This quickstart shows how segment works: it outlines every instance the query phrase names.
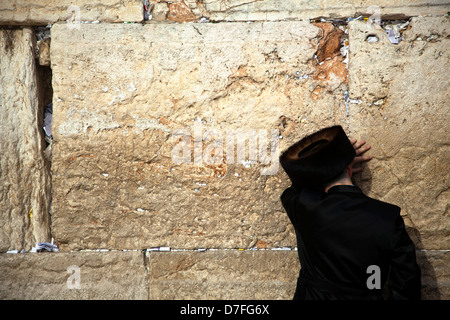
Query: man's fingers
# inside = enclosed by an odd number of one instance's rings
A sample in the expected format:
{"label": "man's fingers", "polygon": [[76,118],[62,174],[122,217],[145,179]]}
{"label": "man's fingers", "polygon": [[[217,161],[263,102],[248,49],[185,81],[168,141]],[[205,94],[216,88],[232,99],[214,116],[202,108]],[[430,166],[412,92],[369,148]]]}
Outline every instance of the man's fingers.
{"label": "man's fingers", "polygon": [[362,146],[357,149],[355,149],[356,153],[356,155],[360,155],[368,151],[371,147],[372,146],[368,145],[363,147]]}
{"label": "man's fingers", "polygon": [[356,150],[362,147],[366,142],[367,141],[362,140],[358,142],[357,139],[353,139],[349,141],[352,143],[352,144],[355,150]]}
{"label": "man's fingers", "polygon": [[357,141],[354,145],[354,148],[357,149],[359,149],[367,142],[363,140],[358,142]]}
{"label": "man's fingers", "polygon": [[363,168],[362,167],[358,167],[356,168],[352,168],[352,172],[353,174],[358,173],[363,171]]}
{"label": "man's fingers", "polygon": [[351,139],[350,141],[354,148],[356,152],[356,155],[359,155],[369,150],[371,147],[370,145],[366,145],[365,147],[366,141],[364,140],[362,140],[358,142],[357,139]]}
{"label": "man's fingers", "polygon": [[372,156],[364,155],[363,154],[368,151],[371,147],[370,145],[365,145],[367,141],[363,140],[362,140],[358,142],[357,139],[351,139],[350,141],[352,144],[355,150],[356,155],[351,164],[351,169],[353,174],[358,173],[363,171],[363,167],[359,166],[355,167],[357,164],[369,161],[373,158]]}
{"label": "man's fingers", "polygon": [[353,161],[353,164],[364,162],[371,160],[374,157],[370,156],[356,156]]}

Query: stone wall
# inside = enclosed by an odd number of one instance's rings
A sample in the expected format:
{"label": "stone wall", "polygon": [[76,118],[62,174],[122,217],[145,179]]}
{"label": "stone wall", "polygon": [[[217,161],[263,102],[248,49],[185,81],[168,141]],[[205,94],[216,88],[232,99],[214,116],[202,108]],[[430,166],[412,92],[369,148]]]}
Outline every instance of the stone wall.
{"label": "stone wall", "polygon": [[[448,120],[450,119],[448,98],[450,93],[450,79],[446,73],[450,65],[448,50],[450,46],[448,17],[423,17],[411,19],[410,26],[403,34],[405,40],[393,47],[382,30],[371,28],[359,21],[352,22],[350,27],[349,88],[350,97],[358,102],[350,105],[351,131],[363,137],[370,137],[376,161],[371,164],[365,174],[370,180],[363,184],[364,190],[378,198],[398,204],[409,221],[408,225],[413,229],[420,248],[433,249],[445,249],[449,248],[450,222],[448,214],[450,153],[448,142],[449,132]],[[365,39],[373,34],[380,40],[374,43],[368,43]]]}
{"label": "stone wall", "polygon": [[51,241],[49,209],[51,196],[51,181],[49,164],[43,156],[44,141],[42,129],[37,125],[42,121],[43,114],[42,107],[38,96],[39,88],[34,53],[34,31],[30,27],[16,30],[0,29],[0,104],[1,108],[0,117],[0,122],[2,129],[0,133],[0,216],[2,222],[0,228],[0,251],[4,252],[10,249],[16,249],[31,248],[36,242]]}
{"label": "stone wall", "polygon": [[[369,2],[301,1],[150,1],[144,6],[141,1],[55,1],[0,1],[0,54],[1,156],[0,299],[290,299],[294,293],[299,267],[294,232],[278,198],[289,182],[277,161],[280,152],[299,138],[327,125],[341,124],[351,136],[369,141],[374,158],[355,181],[369,195],[399,205],[416,248],[423,275],[423,298],[428,299],[450,298],[449,237],[449,87],[449,4],[442,1]],[[52,142],[45,142],[41,123],[48,96],[53,96]],[[28,252],[38,243],[54,239],[61,252],[9,254],[4,252]],[[51,38],[43,41],[35,35],[37,26],[50,28]],[[394,29],[401,42],[392,44],[385,30]]]}
{"label": "stone wall", "polygon": [[0,23],[3,25],[25,25],[38,26],[52,24],[61,21],[74,24],[83,21],[92,21],[109,23],[130,22],[138,22],[143,20],[143,10],[142,1],[138,0],[96,0],[92,1],[86,0],[79,0],[75,1],[67,0],[0,0]]}

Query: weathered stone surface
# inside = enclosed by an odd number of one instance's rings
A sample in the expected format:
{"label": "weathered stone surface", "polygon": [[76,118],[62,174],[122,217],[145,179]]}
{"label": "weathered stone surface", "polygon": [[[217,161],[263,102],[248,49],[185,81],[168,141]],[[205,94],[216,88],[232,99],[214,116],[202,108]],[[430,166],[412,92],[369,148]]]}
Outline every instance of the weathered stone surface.
{"label": "weathered stone surface", "polygon": [[[448,210],[449,199],[450,167],[449,137],[450,107],[449,103],[450,79],[447,72],[450,68],[449,39],[450,22],[448,17],[424,17],[412,19],[409,29],[403,33],[405,40],[396,45],[390,43],[385,33],[377,25],[356,21],[349,23],[350,35],[349,80],[350,98],[360,103],[350,103],[351,134],[367,139],[372,146],[371,154],[376,158],[370,162],[363,176],[363,189],[371,195],[396,204],[401,207],[412,236],[419,248],[434,249],[450,249],[450,216]],[[376,36],[379,41],[370,43],[365,39],[371,35]]]}
{"label": "weathered stone surface", "polygon": [[39,57],[39,64],[43,66],[50,66],[50,46],[51,38],[47,38],[37,42]]}
{"label": "weathered stone surface", "polygon": [[[293,230],[278,198],[288,183],[287,177],[278,166],[278,152],[305,134],[325,125],[347,122],[343,97],[346,89],[345,63],[337,61],[345,70],[323,72],[314,58],[322,34],[321,29],[306,22],[279,22],[275,23],[229,23],[225,25],[209,24],[85,25],[80,29],[68,30],[64,24],[53,25],[51,51],[54,97],[54,123],[52,232],[63,248],[145,248],[159,246],[182,248],[250,248],[260,240],[275,246],[296,246]],[[237,158],[240,149],[229,141],[240,129],[249,130],[246,138],[257,138],[261,149],[249,148],[257,154],[247,153],[243,163]],[[179,163],[180,155],[187,155],[187,161]]]}
{"label": "weathered stone surface", "polygon": [[4,254],[0,254],[0,299],[24,299],[28,300],[37,299],[51,300],[84,299],[148,299],[148,277],[142,252],[91,252]]}
{"label": "weathered stone surface", "polygon": [[[413,16],[437,14],[445,15],[448,11],[448,1],[432,0],[434,1],[414,0],[402,1],[400,5],[398,1],[381,0],[376,2],[367,0],[344,1],[334,0],[329,1],[309,0],[205,0],[201,1],[191,0],[181,0],[171,1],[158,0],[150,2],[167,2],[179,4],[179,6],[188,7],[197,18],[206,17],[213,21],[270,21],[290,19],[339,18],[344,18],[362,15],[369,16],[378,16],[383,19],[403,18]],[[184,13],[179,16],[179,21],[183,21]]]}
{"label": "weathered stone surface", "polygon": [[292,299],[295,290],[298,273],[300,269],[297,251],[274,251],[270,250],[256,251],[234,251],[182,252],[150,252],[149,257],[149,271],[150,275],[149,288],[149,299],[177,300],[192,299],[219,299],[234,300],[259,299],[263,300]]}
{"label": "weathered stone surface", "polygon": [[[202,252],[148,252],[146,258],[142,252],[132,251],[48,253],[0,254],[0,299],[117,299],[223,299],[287,299],[291,299],[295,290],[299,267],[297,251],[277,251],[267,250],[251,251],[221,250]],[[422,269],[422,298],[448,300],[450,296],[449,286],[449,251],[439,250],[417,251],[418,261]]]}
{"label": "weathered stone surface", "polygon": [[159,2],[154,4],[151,10],[151,20],[160,21],[166,20],[169,10],[168,4],[163,2]]}
{"label": "weathered stone surface", "polygon": [[42,137],[42,110],[39,104],[34,51],[34,34],[32,29],[26,29],[6,30],[0,29],[0,125],[2,129],[0,135],[0,251],[30,249],[38,242],[51,240],[49,224],[50,186],[49,168],[42,154],[44,143]]}
{"label": "weathered stone surface", "polygon": [[[70,23],[76,23],[80,21],[123,22],[138,22],[143,20],[143,6],[141,0],[98,0],[92,1],[84,0],[80,1],[64,0],[0,0],[0,25],[45,25],[55,23],[59,21],[67,21]],[[74,24],[69,27],[75,27]]]}
{"label": "weathered stone surface", "polygon": [[167,16],[168,20],[170,20],[178,22],[186,22],[195,21],[198,19],[197,18],[193,12],[187,7],[185,3],[181,1],[182,2],[169,3],[168,6],[169,11]]}

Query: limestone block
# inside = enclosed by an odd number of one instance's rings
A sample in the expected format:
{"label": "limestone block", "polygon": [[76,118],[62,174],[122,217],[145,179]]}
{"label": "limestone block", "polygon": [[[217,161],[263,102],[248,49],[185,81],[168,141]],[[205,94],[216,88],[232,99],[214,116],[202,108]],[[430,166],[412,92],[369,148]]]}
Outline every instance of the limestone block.
{"label": "limestone block", "polygon": [[169,2],[176,6],[184,9],[179,15],[175,12],[178,21],[183,22],[187,12],[194,15],[199,19],[202,17],[207,17],[212,21],[278,21],[286,19],[340,18],[355,17],[361,15],[368,16],[372,16],[377,19],[401,19],[413,16],[438,14],[443,15],[448,12],[448,1],[433,0],[433,1],[416,0],[398,1],[381,0],[376,1],[362,0],[345,1],[333,0],[330,1],[308,0],[206,0],[201,1],[189,0],[163,1],[157,0],[151,2]]}
{"label": "limestone block", "polygon": [[47,38],[37,42],[38,49],[39,55],[39,64],[43,66],[50,66],[50,44],[51,38]]}
{"label": "limestone block", "polygon": [[2,271],[0,275],[0,299],[41,300],[59,300],[104,299],[109,300],[126,299],[148,299],[148,278],[142,252],[134,251],[125,252],[118,251],[114,252],[87,252],[51,253],[0,254],[0,267]]}
{"label": "limestone block", "polygon": [[150,252],[149,257],[149,298],[165,300],[203,300],[208,299],[241,300],[253,299],[258,300],[289,300],[293,297],[300,268],[297,251],[275,251],[269,250],[247,251],[228,250],[230,251],[184,252]]}
{"label": "limestone block", "polygon": [[51,241],[50,230],[49,207],[51,198],[49,168],[42,154],[44,146],[42,125],[42,116],[39,104],[34,51],[34,34],[32,29],[25,28],[13,30],[0,29],[0,125],[2,129],[0,135],[0,251],[30,249],[38,242]]}
{"label": "limestone block", "polygon": [[43,25],[52,24],[61,21],[67,21],[69,28],[77,27],[78,22],[92,21],[109,22],[138,22],[143,20],[143,6],[141,0],[98,0],[92,1],[84,0],[80,1],[64,0],[0,0],[0,25]]}
{"label": "limestone block", "polygon": [[[399,205],[402,209],[406,222],[417,245],[427,249],[450,249],[450,216],[448,211],[450,174],[449,130],[450,114],[449,96],[450,90],[450,79],[448,75],[450,61],[448,33],[450,29],[449,17],[422,17],[411,19],[410,27],[403,35],[405,40],[396,45],[390,43],[384,31],[374,24],[355,21],[350,23],[349,46],[349,74],[350,102],[351,133],[368,140],[372,146],[372,154],[376,157],[368,164],[368,169],[363,176],[363,189],[371,195]],[[367,36],[377,37],[377,42],[367,42]]]}
{"label": "limestone block", "polygon": [[158,21],[162,21],[165,20],[169,11],[169,8],[167,3],[162,2],[158,2],[154,4],[151,12],[152,14],[152,20]]}
{"label": "limestone block", "polygon": [[295,236],[278,197],[288,185],[287,177],[278,165],[278,153],[305,134],[322,126],[346,122],[343,96],[346,89],[345,63],[335,60],[328,62],[343,66],[344,73],[321,70],[314,58],[322,34],[321,29],[306,22],[277,22],[273,23],[229,23],[221,25],[197,23],[130,25],[85,25],[80,29],[67,30],[64,24],[53,25],[51,51],[54,97],[54,119],[52,232],[63,248],[146,248],[158,246],[181,248],[246,248],[254,246],[259,239],[273,246],[295,246]]}
{"label": "limestone block", "polygon": [[170,20],[175,21],[180,23],[185,22],[194,21],[198,20],[196,16],[188,6],[182,1],[178,2],[168,4],[168,13],[167,17],[169,21]]}

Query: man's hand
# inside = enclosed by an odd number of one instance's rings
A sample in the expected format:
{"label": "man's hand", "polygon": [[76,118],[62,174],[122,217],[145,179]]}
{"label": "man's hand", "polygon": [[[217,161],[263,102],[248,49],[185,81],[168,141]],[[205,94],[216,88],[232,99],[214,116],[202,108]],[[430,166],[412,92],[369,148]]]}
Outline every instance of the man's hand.
{"label": "man's hand", "polygon": [[374,157],[365,155],[363,154],[368,151],[371,147],[372,146],[366,145],[366,141],[363,140],[359,142],[358,143],[357,139],[352,139],[351,142],[355,150],[356,154],[355,159],[351,162],[350,167],[351,165],[352,174],[354,174],[362,171],[364,169],[360,166],[355,166],[359,164],[369,161]]}

